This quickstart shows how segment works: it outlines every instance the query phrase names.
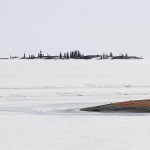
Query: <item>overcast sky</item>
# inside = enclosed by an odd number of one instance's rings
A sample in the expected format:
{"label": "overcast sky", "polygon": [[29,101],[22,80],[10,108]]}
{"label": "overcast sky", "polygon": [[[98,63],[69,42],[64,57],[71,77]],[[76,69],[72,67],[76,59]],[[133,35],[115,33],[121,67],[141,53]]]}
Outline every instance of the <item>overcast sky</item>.
{"label": "overcast sky", "polygon": [[87,54],[94,54],[113,51],[116,54],[127,52],[132,55],[137,55],[141,56],[150,55],[150,0],[0,0],[0,56],[18,55],[21,56],[24,52],[28,53],[36,53],[41,50],[46,53],[55,54],[59,53],[60,51],[64,52],[78,49]]}

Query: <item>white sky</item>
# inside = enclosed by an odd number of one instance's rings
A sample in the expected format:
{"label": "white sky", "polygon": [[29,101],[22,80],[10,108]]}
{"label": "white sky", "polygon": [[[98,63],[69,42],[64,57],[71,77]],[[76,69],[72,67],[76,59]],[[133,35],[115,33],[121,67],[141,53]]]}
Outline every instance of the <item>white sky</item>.
{"label": "white sky", "polygon": [[150,21],[149,17],[150,13],[150,0],[0,0],[0,56],[19,55],[21,56],[24,52],[28,53],[36,53],[41,50],[46,53],[55,54],[62,52],[78,49],[87,54],[94,54],[113,51],[116,54],[129,52],[129,54],[134,55],[143,56],[150,55]]}

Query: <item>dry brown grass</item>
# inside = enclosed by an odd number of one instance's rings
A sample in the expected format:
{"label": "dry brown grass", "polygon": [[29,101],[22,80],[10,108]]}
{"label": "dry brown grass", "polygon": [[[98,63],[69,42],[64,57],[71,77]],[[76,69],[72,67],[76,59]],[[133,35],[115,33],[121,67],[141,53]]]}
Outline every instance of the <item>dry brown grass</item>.
{"label": "dry brown grass", "polygon": [[120,106],[124,107],[129,106],[133,106],[138,107],[136,106],[147,107],[145,106],[150,107],[150,99],[146,100],[138,100],[134,101],[130,100],[132,101],[123,102],[113,103],[112,105],[116,106]]}

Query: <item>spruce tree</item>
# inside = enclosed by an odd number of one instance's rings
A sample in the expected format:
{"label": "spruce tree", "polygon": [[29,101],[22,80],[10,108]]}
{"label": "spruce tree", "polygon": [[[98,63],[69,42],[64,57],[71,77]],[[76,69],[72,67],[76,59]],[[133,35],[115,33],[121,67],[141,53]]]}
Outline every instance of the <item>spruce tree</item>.
{"label": "spruce tree", "polygon": [[70,58],[72,58],[72,52],[70,52]]}
{"label": "spruce tree", "polygon": [[23,57],[25,60],[26,56],[26,55],[25,52]]}
{"label": "spruce tree", "polygon": [[78,51],[76,50],[74,54],[74,58],[76,58],[77,60],[78,56]]}
{"label": "spruce tree", "polygon": [[40,57],[42,60],[43,55],[41,50],[40,53]]}
{"label": "spruce tree", "polygon": [[128,54],[126,52],[125,59],[128,59]]}
{"label": "spruce tree", "polygon": [[78,51],[78,58],[81,58],[81,54],[79,50]]}
{"label": "spruce tree", "polygon": [[59,58],[62,59],[62,53],[60,52]]}
{"label": "spruce tree", "polygon": [[76,52],[72,51],[72,58],[75,58],[75,53]]}
{"label": "spruce tree", "polygon": [[69,57],[69,53],[67,51],[67,59],[71,58]]}
{"label": "spruce tree", "polygon": [[111,51],[109,57],[113,57],[113,55]]}
{"label": "spruce tree", "polygon": [[104,52],[102,58],[105,59],[106,57],[105,53]]}
{"label": "spruce tree", "polygon": [[106,58],[107,60],[109,56],[107,55],[109,54],[106,54]]}
{"label": "spruce tree", "polygon": [[65,52],[64,54],[64,59],[68,58],[67,57],[67,54]]}

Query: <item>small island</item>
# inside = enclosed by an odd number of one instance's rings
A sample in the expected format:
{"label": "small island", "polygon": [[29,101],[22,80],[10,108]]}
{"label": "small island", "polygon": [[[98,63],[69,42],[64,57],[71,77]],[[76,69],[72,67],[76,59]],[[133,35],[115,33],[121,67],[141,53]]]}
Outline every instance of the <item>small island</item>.
{"label": "small island", "polygon": [[150,113],[150,99],[146,99],[148,100],[138,100],[132,101],[134,100],[129,101],[121,102],[112,103],[104,105],[97,106],[84,108],[80,109],[82,111],[99,112],[109,112],[107,113],[111,112],[109,113],[118,112],[126,112],[141,113]]}
{"label": "small island", "polygon": [[[22,57],[16,56],[14,56],[10,55],[10,59],[29,59],[27,60],[32,59],[48,59],[52,60],[53,59],[57,60],[61,59],[59,60],[77,59],[84,59],[86,60],[91,59],[102,60],[107,59],[111,60],[120,59],[126,60],[133,59],[143,59],[143,57],[131,56],[126,53],[126,54],[121,53],[118,55],[114,55],[112,52],[108,53],[96,54],[86,55],[81,52],[78,50],[73,50],[75,51],[70,51],[69,53],[69,51],[65,53],[60,52],[60,54],[54,55],[48,54],[48,52],[45,56],[41,50],[37,55],[33,54],[28,54],[24,53]],[[3,57],[2,59],[4,59]],[[7,59],[9,59],[8,57]]]}

